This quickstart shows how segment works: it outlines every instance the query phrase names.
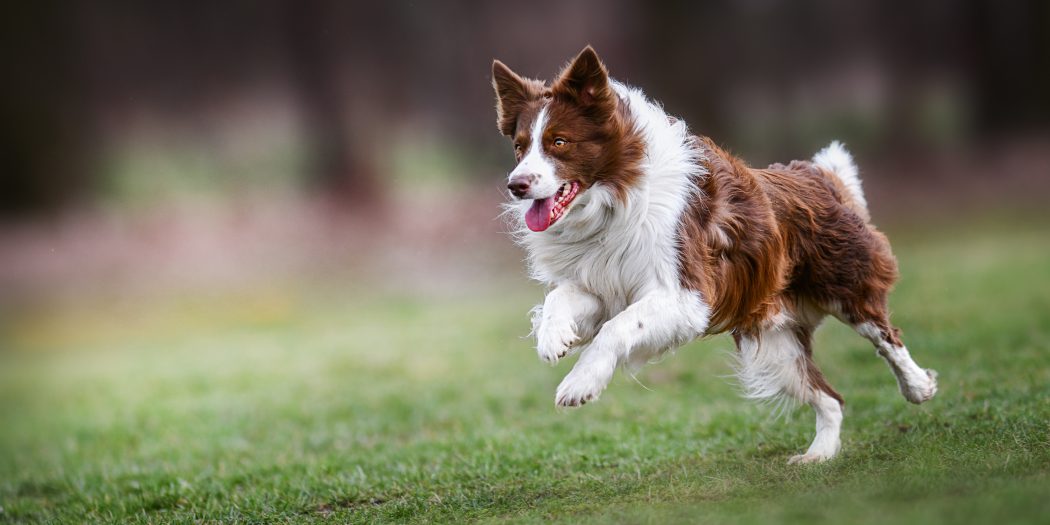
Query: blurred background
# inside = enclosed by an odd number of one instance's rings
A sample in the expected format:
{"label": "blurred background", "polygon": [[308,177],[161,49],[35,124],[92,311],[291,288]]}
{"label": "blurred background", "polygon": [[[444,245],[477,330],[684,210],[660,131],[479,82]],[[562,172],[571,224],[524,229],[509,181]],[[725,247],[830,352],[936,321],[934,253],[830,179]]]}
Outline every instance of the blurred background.
{"label": "blurred background", "polygon": [[[887,521],[932,523],[1045,522],[1050,410],[1050,212],[1050,2],[1043,0],[852,0],[744,0],[735,2],[302,0],[40,1],[7,2],[0,15],[0,395],[0,522],[303,522],[466,522],[532,516],[537,521],[590,509],[615,514],[642,502],[695,503],[707,517],[712,505],[735,517],[743,509],[788,509],[780,521],[814,523],[817,510],[833,505],[828,523],[896,515]],[[572,414],[552,409],[553,392],[566,368],[540,367],[531,348],[527,310],[542,298],[499,216],[514,153],[496,127],[490,68],[495,57],[525,76],[549,79],[587,44],[595,45],[615,78],[641,87],[676,116],[756,166],[810,156],[833,139],[843,140],[856,155],[875,222],[891,238],[903,272],[892,301],[895,317],[921,364],[941,371],[941,395],[920,410],[905,405],[867,344],[834,322],[818,334],[819,362],[848,400],[846,463],[806,474],[773,468],[803,446],[813,431],[808,409],[784,423],[739,398],[727,361],[733,343],[725,336],[710,338],[635,376],[619,375],[600,403]]]}
{"label": "blurred background", "polygon": [[526,3],[474,2],[267,0],[212,2],[91,2],[73,1],[8,4],[0,22],[7,71],[0,86],[0,310],[6,328],[15,328],[25,312],[49,312],[63,304],[98,305],[130,298],[220,294],[290,282],[411,293],[451,293],[500,280],[523,281],[520,257],[498,217],[505,174],[513,165],[510,147],[496,129],[489,65],[497,57],[525,76],[549,79],[588,42],[596,47],[616,78],[640,86],[692,126],[758,166],[810,155],[832,139],[842,139],[857,154],[876,221],[899,231],[984,215],[1042,213],[1050,188],[1050,8],[1048,2],[972,0],[911,3],[749,0],[734,2],[539,1]]}

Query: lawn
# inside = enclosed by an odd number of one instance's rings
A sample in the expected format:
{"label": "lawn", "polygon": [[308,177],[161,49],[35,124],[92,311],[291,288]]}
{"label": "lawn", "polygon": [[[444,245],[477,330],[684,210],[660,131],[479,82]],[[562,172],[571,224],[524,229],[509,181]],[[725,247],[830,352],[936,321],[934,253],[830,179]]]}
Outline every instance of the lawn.
{"label": "lawn", "polygon": [[919,364],[940,371],[939,397],[919,407],[904,402],[888,369],[865,340],[830,322],[817,335],[816,358],[847,401],[842,457],[823,465],[787,466],[786,458],[805,449],[813,431],[812,411],[802,407],[777,416],[740,398],[727,361],[732,345],[725,335],[692,344],[633,378],[620,375],[599,402],[569,412],[554,409],[552,394],[570,363],[553,368],[540,364],[527,338],[526,310],[541,297],[539,288],[512,278],[442,296],[383,293],[359,284],[277,283],[249,292],[27,310],[10,313],[0,344],[0,523],[69,522],[409,522],[722,523],[729,522],[848,523],[1046,523],[1050,516],[1050,230],[1046,221],[988,221],[945,229],[891,231],[904,276],[892,300],[895,318]]}

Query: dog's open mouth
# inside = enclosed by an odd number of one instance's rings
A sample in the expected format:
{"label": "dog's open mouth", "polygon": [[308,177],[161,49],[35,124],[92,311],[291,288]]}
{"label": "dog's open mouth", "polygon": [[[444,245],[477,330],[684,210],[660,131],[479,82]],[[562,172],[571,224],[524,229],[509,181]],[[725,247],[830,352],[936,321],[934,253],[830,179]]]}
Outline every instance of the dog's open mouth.
{"label": "dog's open mouth", "polygon": [[577,182],[565,182],[553,196],[543,199],[535,199],[525,215],[526,224],[529,229],[536,232],[544,231],[562,217],[577,194],[579,187]]}

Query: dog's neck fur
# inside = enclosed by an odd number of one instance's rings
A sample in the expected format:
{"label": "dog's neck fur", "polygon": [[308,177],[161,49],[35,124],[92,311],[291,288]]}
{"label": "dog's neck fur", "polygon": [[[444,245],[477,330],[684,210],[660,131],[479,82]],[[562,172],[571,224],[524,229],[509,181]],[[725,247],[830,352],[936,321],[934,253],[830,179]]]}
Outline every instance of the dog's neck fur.
{"label": "dog's neck fur", "polygon": [[548,231],[535,233],[521,227],[519,239],[527,251],[530,271],[534,278],[550,286],[572,281],[600,297],[611,314],[615,314],[653,287],[679,288],[680,275],[678,247],[679,222],[688,199],[695,195],[697,177],[704,175],[703,158],[684,121],[669,117],[660,106],[647,99],[642,91],[617,82],[611,82],[622,106],[644,144],[644,154],[636,168],[643,174],[622,199],[610,188],[597,184],[584,194],[571,213]]}

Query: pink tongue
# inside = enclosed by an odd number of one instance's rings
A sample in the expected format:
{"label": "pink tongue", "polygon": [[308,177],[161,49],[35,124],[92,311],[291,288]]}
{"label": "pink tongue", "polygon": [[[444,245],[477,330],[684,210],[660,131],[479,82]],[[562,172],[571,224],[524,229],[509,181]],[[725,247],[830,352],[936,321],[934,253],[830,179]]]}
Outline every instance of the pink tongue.
{"label": "pink tongue", "polygon": [[525,217],[526,224],[530,230],[537,232],[545,231],[551,225],[551,211],[553,207],[555,198],[550,197],[545,199],[535,199],[530,209],[526,212]]}

